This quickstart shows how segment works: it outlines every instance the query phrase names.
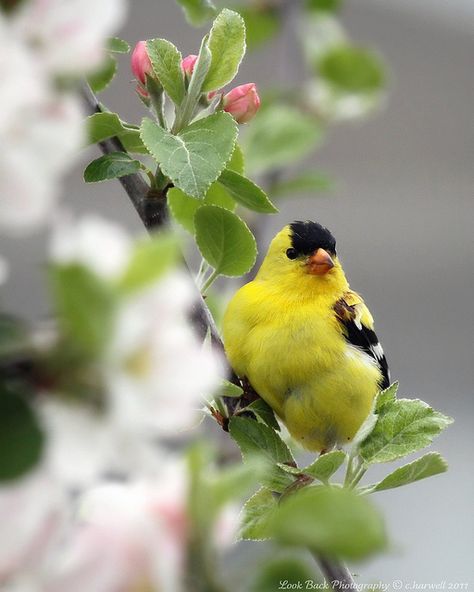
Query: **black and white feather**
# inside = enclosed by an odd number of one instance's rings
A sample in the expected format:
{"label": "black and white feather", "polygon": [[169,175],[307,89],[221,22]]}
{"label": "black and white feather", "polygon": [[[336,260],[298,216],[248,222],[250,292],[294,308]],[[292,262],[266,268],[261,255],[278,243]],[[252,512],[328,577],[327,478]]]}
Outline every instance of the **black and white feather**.
{"label": "black and white feather", "polygon": [[350,306],[342,299],[336,303],[334,308],[338,319],[343,327],[343,334],[349,344],[361,350],[371,358],[378,366],[382,375],[382,379],[379,388],[384,389],[390,386],[390,374],[386,357],[376,334],[373,330],[362,323],[357,312],[356,306]]}

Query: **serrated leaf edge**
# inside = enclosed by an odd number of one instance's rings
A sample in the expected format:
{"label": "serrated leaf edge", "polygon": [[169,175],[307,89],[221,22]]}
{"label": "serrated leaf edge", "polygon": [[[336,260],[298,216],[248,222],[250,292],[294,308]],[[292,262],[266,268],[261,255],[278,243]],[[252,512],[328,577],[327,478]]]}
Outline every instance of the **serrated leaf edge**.
{"label": "serrated leaf edge", "polygon": [[270,491],[267,487],[262,486],[249,498],[246,501],[242,507],[238,515],[239,521],[239,533],[236,535],[235,542],[244,541],[255,541],[257,542],[262,541],[271,540],[271,536],[260,538],[247,538],[239,536],[240,531],[241,531],[240,527],[244,514],[246,508],[249,503],[253,499],[261,492],[265,490]]}
{"label": "serrated leaf edge", "polygon": [[[209,40],[211,39],[212,33],[219,18],[226,12],[235,14],[239,18],[244,30],[244,41],[243,45],[242,54],[238,63],[236,67],[236,72],[233,77],[228,80],[221,86],[225,86],[228,84],[234,79],[238,72],[247,51],[246,30],[245,20],[243,18],[238,12],[225,8],[214,18],[213,24],[209,33]],[[219,89],[207,88],[206,85],[206,80],[204,80],[202,87],[204,92],[208,92],[213,90],[217,90]],[[214,59],[214,56],[211,57]],[[211,66],[212,68],[212,61]],[[212,56],[212,50],[211,53]]]}

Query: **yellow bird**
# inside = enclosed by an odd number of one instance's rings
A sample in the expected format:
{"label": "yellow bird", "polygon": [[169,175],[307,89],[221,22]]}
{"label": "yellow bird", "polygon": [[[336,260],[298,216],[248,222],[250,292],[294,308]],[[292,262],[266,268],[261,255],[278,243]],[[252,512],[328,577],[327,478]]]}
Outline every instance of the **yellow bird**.
{"label": "yellow bird", "polygon": [[254,280],[240,288],[229,303],[223,321],[223,336],[228,359],[237,375],[248,380],[256,392],[267,402],[286,425],[292,436],[306,448],[313,451],[324,451],[351,441],[370,411],[375,395],[390,384],[387,361],[373,328],[373,318],[361,297],[350,288],[336,253],[336,242],[330,231],[317,223],[298,221],[284,227],[271,242],[268,252]]}

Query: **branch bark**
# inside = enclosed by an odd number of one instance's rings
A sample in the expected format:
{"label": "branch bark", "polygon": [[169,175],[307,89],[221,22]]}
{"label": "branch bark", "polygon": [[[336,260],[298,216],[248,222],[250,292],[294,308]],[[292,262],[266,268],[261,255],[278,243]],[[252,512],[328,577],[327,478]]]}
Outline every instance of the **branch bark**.
{"label": "branch bark", "polygon": [[347,567],[344,563],[333,560],[330,560],[318,554],[312,554],[318,564],[328,584],[336,591],[355,591],[356,587],[352,575]]}
{"label": "branch bark", "polygon": [[[166,190],[160,193],[152,191],[141,175],[139,173],[120,178],[120,182],[144,224],[147,229],[151,232],[166,228],[168,221],[166,202]],[[193,319],[194,325],[202,339],[210,333],[212,344],[224,355],[224,347],[213,318],[201,294],[197,290],[197,299],[193,312]],[[355,590],[355,583],[347,567],[342,563],[315,555],[314,556],[326,580],[334,590]],[[90,115],[101,112],[100,105],[88,86],[83,92],[85,105]],[[127,152],[118,138],[110,138],[98,144],[104,154],[120,151]],[[225,403],[232,414],[239,403],[237,398],[226,398]],[[235,384],[242,386],[238,378],[228,366],[229,379]]]}

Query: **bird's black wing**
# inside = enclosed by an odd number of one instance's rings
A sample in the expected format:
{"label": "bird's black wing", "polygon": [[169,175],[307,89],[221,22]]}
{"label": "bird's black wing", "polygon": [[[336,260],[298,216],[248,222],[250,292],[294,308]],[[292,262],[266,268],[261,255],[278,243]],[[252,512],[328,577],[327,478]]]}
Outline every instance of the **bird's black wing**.
{"label": "bird's black wing", "polygon": [[[359,295],[352,291],[345,294],[334,306],[336,317],[342,326],[345,339],[352,345],[360,349],[374,360],[377,364],[382,374],[382,379],[380,383],[380,388],[384,389],[390,386],[390,374],[386,357],[376,334],[373,329],[371,316],[362,299]],[[364,308],[367,313],[370,323],[364,318]]]}

